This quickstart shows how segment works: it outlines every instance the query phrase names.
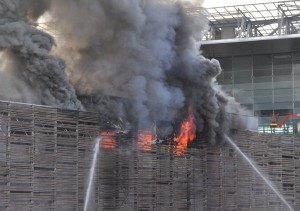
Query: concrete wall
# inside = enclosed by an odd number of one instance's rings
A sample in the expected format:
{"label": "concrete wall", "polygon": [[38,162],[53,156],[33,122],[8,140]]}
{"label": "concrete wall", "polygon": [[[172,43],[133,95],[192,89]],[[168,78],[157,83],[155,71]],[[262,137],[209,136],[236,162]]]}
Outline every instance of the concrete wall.
{"label": "concrete wall", "polygon": [[[111,137],[106,137],[102,141],[98,165],[96,169],[96,179],[92,196],[92,210],[193,210],[197,211],[206,210],[216,211],[235,210],[288,210],[234,150],[226,144],[216,147],[207,147],[205,141],[199,138],[199,147],[180,152],[174,145],[153,145],[148,142],[134,141],[129,137],[117,140]],[[99,130],[105,130],[105,124],[99,123],[100,116],[92,113],[62,110],[54,108],[4,102],[0,102],[0,210],[83,210],[84,197],[89,166],[92,156],[92,150],[95,138]],[[300,210],[300,138],[288,136],[275,136],[250,132],[240,131],[232,136],[244,152],[248,154],[274,183],[296,210]]]}

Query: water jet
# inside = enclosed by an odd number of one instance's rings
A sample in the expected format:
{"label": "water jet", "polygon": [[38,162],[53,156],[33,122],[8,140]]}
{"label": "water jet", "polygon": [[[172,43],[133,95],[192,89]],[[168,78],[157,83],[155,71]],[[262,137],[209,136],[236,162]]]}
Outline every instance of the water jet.
{"label": "water jet", "polygon": [[240,148],[235,144],[231,138],[226,135],[225,136],[225,137],[227,140],[234,148],[248,163],[253,169],[261,178],[268,186],[280,199],[288,208],[290,211],[294,211],[294,210],[291,206],[285,199],[281,193],[279,193],[279,191],[274,186],[271,181],[266,178],[254,163],[246,154],[242,152]]}
{"label": "water jet", "polygon": [[84,211],[87,211],[88,209],[89,204],[90,200],[91,190],[92,192],[92,187],[94,180],[96,164],[97,164],[97,159],[99,151],[101,139],[99,136],[98,138],[96,138],[94,147],[93,152],[93,157],[89,173],[88,182],[88,184],[85,197],[84,204]]}

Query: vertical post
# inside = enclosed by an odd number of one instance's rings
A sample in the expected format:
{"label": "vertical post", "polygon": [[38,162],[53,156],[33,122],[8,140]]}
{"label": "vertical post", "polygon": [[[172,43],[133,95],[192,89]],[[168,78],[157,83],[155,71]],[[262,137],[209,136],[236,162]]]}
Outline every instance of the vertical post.
{"label": "vertical post", "polygon": [[216,38],[216,33],[215,28],[211,25],[210,31],[211,35],[211,40],[215,40]]}
{"label": "vertical post", "polygon": [[283,32],[284,34],[284,24],[285,20],[284,16],[285,16],[284,12],[281,7],[282,6],[278,5],[278,18],[279,16],[278,25],[278,33],[280,36]]}
{"label": "vertical post", "polygon": [[285,22],[285,34],[290,34],[291,32],[291,28],[290,30],[291,25],[290,20],[287,19]]}
{"label": "vertical post", "polygon": [[245,16],[243,15],[241,19],[241,24],[240,28],[239,37],[243,37],[243,33],[246,31],[247,21]]}
{"label": "vertical post", "polygon": [[249,22],[247,26],[247,37],[252,37],[253,36],[252,31],[252,26],[250,22]]}
{"label": "vertical post", "polygon": [[237,32],[239,39],[241,34],[240,20],[240,9],[238,9],[238,13],[237,24],[237,28],[238,32]]}

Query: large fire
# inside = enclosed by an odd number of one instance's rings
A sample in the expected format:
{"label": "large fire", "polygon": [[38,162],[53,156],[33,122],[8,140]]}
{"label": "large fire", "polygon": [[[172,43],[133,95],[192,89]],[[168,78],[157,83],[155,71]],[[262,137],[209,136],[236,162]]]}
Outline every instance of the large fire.
{"label": "large fire", "polygon": [[[173,139],[175,143],[175,154],[180,155],[184,154],[186,149],[187,149],[189,143],[193,141],[196,137],[196,127],[193,112],[191,105],[188,110],[188,116],[181,124],[181,125],[178,136],[177,136]],[[138,148],[143,151],[151,151],[154,137],[153,135],[153,131],[149,130],[139,130],[138,133]],[[105,149],[116,149],[116,142],[115,135],[116,137],[116,132],[112,131],[101,131],[100,134],[102,137],[101,147]]]}
{"label": "large fire", "polygon": [[144,151],[148,151],[152,150],[152,144],[153,138],[152,131],[144,130],[139,130],[138,133],[138,145],[140,150]]}
{"label": "large fire", "polygon": [[189,112],[189,114],[188,117],[181,123],[181,127],[178,136],[174,138],[174,142],[178,143],[177,144],[176,149],[176,154],[178,154],[179,155],[184,153],[186,148],[187,148],[189,143],[193,141],[196,137],[196,128],[192,107],[191,105],[188,110]]}

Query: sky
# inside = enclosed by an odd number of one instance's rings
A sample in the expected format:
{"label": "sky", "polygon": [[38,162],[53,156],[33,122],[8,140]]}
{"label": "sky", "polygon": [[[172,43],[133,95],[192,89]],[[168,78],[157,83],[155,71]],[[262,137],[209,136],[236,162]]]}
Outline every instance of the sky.
{"label": "sky", "polygon": [[204,2],[203,6],[207,8],[210,7],[218,7],[234,5],[252,4],[261,3],[273,2],[277,2],[280,0],[204,0]]}

